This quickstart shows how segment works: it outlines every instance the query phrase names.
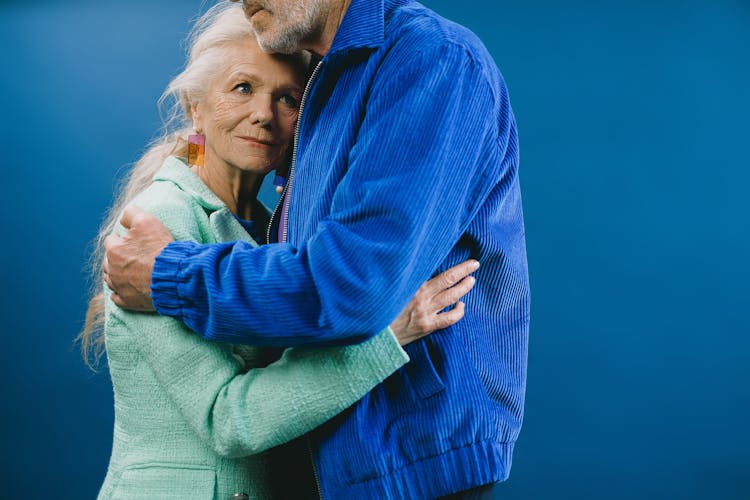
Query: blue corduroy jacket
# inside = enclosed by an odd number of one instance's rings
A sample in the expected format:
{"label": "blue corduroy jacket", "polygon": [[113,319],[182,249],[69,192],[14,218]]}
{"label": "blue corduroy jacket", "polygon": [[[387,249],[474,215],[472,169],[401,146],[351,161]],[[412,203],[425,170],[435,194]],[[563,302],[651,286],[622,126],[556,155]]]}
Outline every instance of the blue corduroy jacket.
{"label": "blue corduroy jacket", "polygon": [[529,288],[518,167],[518,140],[506,86],[491,56],[474,34],[410,0],[352,0],[331,48],[315,74],[301,117],[296,160],[288,190],[288,241],[256,248],[242,242],[210,245],[179,242],[170,244],[157,259],[152,278],[152,297],[159,313],[179,318],[207,338],[226,342],[279,346],[312,346],[356,342],[369,337],[389,324],[427,278],[470,257],[480,261],[476,287],[465,297],[466,315],[459,323],[406,347],[412,361],[344,413],[315,431],[310,439],[323,498],[432,498],[507,478],[522,417],[525,386],[529,311]]}

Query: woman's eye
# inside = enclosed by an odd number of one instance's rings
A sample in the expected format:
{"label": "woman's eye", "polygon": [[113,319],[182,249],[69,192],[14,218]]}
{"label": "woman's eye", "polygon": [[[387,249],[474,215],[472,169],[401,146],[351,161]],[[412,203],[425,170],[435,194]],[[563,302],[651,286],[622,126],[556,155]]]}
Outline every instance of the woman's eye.
{"label": "woman's eye", "polygon": [[248,83],[244,82],[239,84],[235,86],[233,90],[239,91],[240,93],[245,94],[250,94],[252,91],[252,86]]}
{"label": "woman's eye", "polygon": [[294,97],[290,95],[283,95],[280,99],[284,104],[295,109],[299,107],[299,101]]}

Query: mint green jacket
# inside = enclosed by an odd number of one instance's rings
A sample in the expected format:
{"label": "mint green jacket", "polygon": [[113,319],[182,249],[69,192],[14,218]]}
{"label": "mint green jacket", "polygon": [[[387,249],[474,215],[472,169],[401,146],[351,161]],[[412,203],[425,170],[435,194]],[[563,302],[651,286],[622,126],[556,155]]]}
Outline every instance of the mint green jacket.
{"label": "mint green jacket", "polygon": [[[350,406],[409,360],[389,328],[363,344],[325,349],[286,349],[279,360],[268,364],[262,349],[207,342],[176,320],[154,314],[129,312],[116,307],[107,297],[105,333],[108,364],[114,388],[115,420],[112,454],[105,480],[100,492],[99,499],[228,499],[233,493],[245,493],[251,498],[273,498],[268,479],[268,450],[303,435]],[[133,203],[155,215],[169,228],[175,239],[208,243],[251,239],[226,206],[177,158],[168,158],[153,182]]]}

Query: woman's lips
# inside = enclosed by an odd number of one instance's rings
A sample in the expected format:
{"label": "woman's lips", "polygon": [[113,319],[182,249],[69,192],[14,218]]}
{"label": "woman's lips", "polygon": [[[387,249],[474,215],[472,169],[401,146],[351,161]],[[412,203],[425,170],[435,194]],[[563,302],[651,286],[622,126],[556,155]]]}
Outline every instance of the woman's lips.
{"label": "woman's lips", "polygon": [[240,136],[239,138],[250,145],[254,147],[262,147],[269,148],[275,146],[275,142],[271,141],[259,139],[247,136]]}

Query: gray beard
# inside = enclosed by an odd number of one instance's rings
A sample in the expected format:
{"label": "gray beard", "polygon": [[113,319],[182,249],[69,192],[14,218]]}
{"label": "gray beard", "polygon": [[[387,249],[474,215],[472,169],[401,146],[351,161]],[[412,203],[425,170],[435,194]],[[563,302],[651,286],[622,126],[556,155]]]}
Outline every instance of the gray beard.
{"label": "gray beard", "polygon": [[301,50],[300,44],[303,40],[311,38],[316,30],[314,24],[319,17],[321,4],[320,0],[309,0],[307,9],[300,4],[295,4],[288,13],[290,20],[294,21],[285,25],[273,36],[265,36],[256,32],[256,37],[258,44],[263,52],[272,53],[292,54]]}

